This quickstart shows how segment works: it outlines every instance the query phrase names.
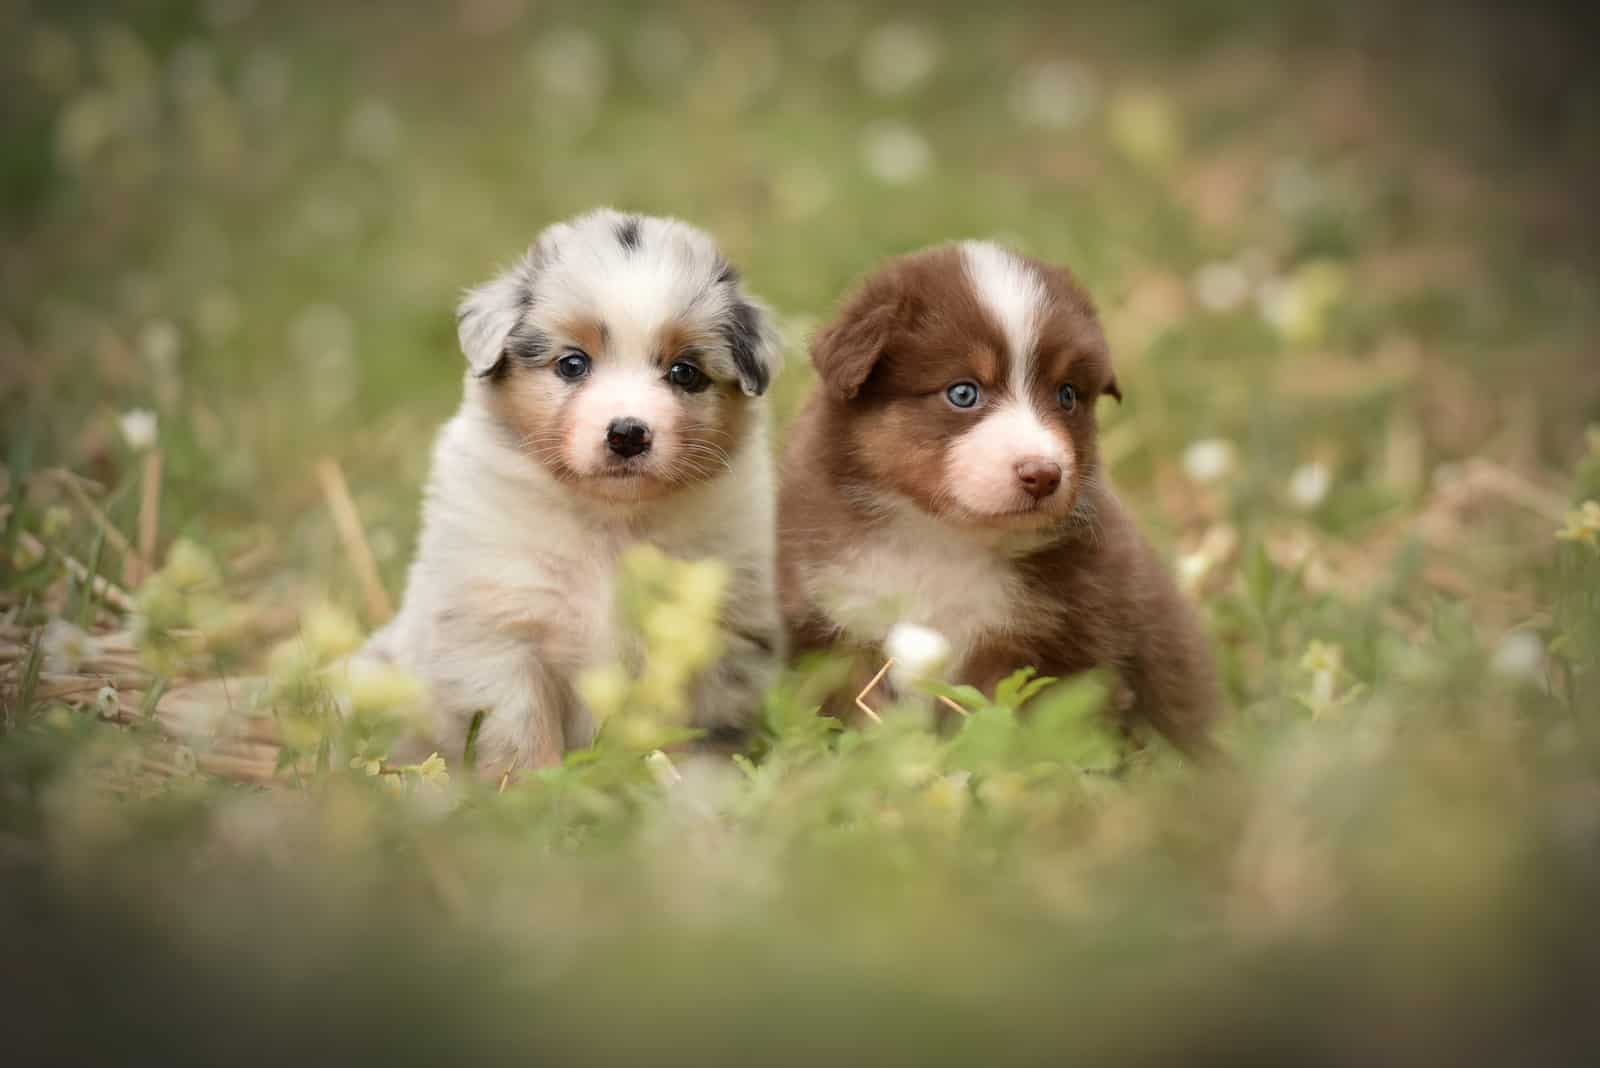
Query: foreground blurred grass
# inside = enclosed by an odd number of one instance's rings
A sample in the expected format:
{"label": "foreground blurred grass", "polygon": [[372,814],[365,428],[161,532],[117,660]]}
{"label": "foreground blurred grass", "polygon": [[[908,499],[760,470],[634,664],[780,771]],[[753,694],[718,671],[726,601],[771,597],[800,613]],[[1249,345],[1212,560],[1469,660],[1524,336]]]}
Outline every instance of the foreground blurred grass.
{"label": "foreground blurred grass", "polygon": [[[1588,919],[1600,829],[1594,682],[1600,635],[1594,531],[1574,505],[1600,495],[1600,462],[1582,427],[1600,415],[1593,337],[1600,304],[1572,252],[1584,231],[1555,168],[1486,118],[1470,78],[1430,97],[1426,70],[1398,70],[1328,46],[1329,19],[1209,3],[1149,13],[694,6],[683,11],[474,0],[425,12],[219,2],[8,9],[0,362],[7,451],[0,818],[7,1033],[17,1048],[208,1061],[223,1057],[682,1059],[1091,1059],[1535,1060],[1571,1055],[1595,1035],[1582,1001],[1600,970]],[[775,396],[784,417],[809,387],[802,338],[849,281],[881,256],[954,236],[991,235],[1077,268],[1103,303],[1130,403],[1107,416],[1104,447],[1121,486],[1206,607],[1230,688],[1232,775],[1196,777],[1159,752],[1111,758],[1074,706],[1022,726],[993,709],[950,744],[906,726],[838,739],[812,716],[803,678],[772,695],[759,760],[721,778],[647,764],[659,698],[627,678],[605,683],[629,729],[567,769],[503,793],[428,768],[316,771],[337,702],[366,707],[325,672],[366,608],[310,471],[323,454],[341,461],[389,590],[400,588],[430,432],[457,399],[452,302],[551,220],[602,202],[687,216],[713,230],[784,319],[792,360]],[[150,675],[266,672],[268,645],[300,632],[270,664],[284,784],[265,792],[212,778],[204,736],[175,745],[149,724]],[[154,448],[164,467],[154,555],[167,569],[141,589],[140,652],[100,648],[118,677],[62,694],[72,649],[29,655],[51,618],[103,633],[122,617],[37,543],[128,583],[137,578],[85,502],[137,548],[143,472]],[[404,689],[388,688],[341,750],[376,757]]]}

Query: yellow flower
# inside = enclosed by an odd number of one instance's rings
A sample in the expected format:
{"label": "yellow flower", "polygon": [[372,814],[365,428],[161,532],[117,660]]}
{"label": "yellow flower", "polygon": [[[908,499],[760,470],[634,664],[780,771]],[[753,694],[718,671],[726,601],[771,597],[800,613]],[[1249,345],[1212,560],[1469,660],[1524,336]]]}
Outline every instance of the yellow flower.
{"label": "yellow flower", "polygon": [[349,763],[349,768],[364,770],[367,775],[374,777],[380,774],[382,767],[382,758],[358,756],[351,759]]}
{"label": "yellow flower", "polygon": [[1013,773],[1003,773],[986,778],[978,787],[978,797],[987,807],[999,811],[1008,811],[1014,808],[1026,798],[1026,785],[1021,776]]}
{"label": "yellow flower", "polygon": [[220,570],[211,554],[190,540],[180,538],[169,550],[165,564],[161,570],[178,591],[219,586],[221,582]]}
{"label": "yellow flower", "polygon": [[275,683],[281,681],[286,684],[301,684],[314,672],[315,665],[304,645],[298,638],[288,638],[274,645],[268,657],[268,673]]}
{"label": "yellow flower", "polygon": [[1117,94],[1110,103],[1108,118],[1110,136],[1114,145],[1133,162],[1149,170],[1160,170],[1175,160],[1182,148],[1182,136],[1178,115],[1169,98],[1160,93],[1147,90],[1130,90]]}
{"label": "yellow flower", "polygon": [[390,666],[365,663],[352,664],[346,683],[352,715],[370,717],[384,714],[397,715],[414,715],[425,702],[426,696],[424,684],[412,674]]}
{"label": "yellow flower", "polygon": [[51,543],[62,537],[72,525],[72,513],[63,506],[55,505],[46,510],[42,520],[40,532],[45,543]]}
{"label": "yellow flower", "polygon": [[644,761],[652,777],[659,786],[672,786],[682,781],[682,776],[670,759],[662,750],[656,749],[645,756]]}
{"label": "yellow flower", "polygon": [[1590,546],[1600,546],[1600,502],[1593,500],[1586,500],[1580,508],[1568,512],[1565,518],[1565,526],[1555,533],[1558,539],[1584,543]]}
{"label": "yellow flower", "polygon": [[923,796],[928,807],[935,813],[952,818],[959,818],[966,808],[969,799],[968,776],[966,772],[956,772],[937,778],[924,789]]}
{"label": "yellow flower", "polygon": [[597,724],[604,723],[622,710],[628,698],[629,681],[621,666],[613,664],[605,667],[588,669],[578,677],[577,689]]}
{"label": "yellow flower", "polygon": [[291,750],[300,753],[308,753],[316,749],[323,741],[323,729],[319,721],[312,717],[301,715],[285,715],[278,718],[279,741]]}
{"label": "yellow flower", "polygon": [[679,580],[679,598],[683,608],[699,617],[714,620],[722,603],[728,576],[727,567],[717,560],[700,560],[681,569]]}
{"label": "yellow flower", "polygon": [[360,628],[350,616],[327,602],[318,602],[307,610],[302,621],[302,632],[307,648],[319,664],[324,664],[353,652],[361,645],[363,638]]}
{"label": "yellow flower", "polygon": [[626,748],[637,751],[647,751],[660,748],[664,741],[664,733],[659,725],[652,719],[646,716],[628,715],[618,718],[616,736]]}
{"label": "yellow flower", "polygon": [[1318,673],[1338,673],[1342,666],[1342,650],[1339,646],[1313,639],[1309,644],[1300,662],[1300,667],[1305,670]]}
{"label": "yellow flower", "polygon": [[446,786],[450,782],[445,760],[435,751],[420,764],[416,767],[416,771],[422,782],[438,787]]}

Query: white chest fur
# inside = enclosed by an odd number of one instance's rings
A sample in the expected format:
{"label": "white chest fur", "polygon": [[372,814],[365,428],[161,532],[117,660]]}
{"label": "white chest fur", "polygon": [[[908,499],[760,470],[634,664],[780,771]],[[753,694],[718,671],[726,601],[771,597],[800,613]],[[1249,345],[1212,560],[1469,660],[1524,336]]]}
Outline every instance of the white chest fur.
{"label": "white chest fur", "polygon": [[763,434],[753,433],[751,445],[735,457],[729,475],[683,490],[647,510],[581,505],[514,451],[505,447],[484,423],[465,413],[448,425],[436,450],[421,542],[408,589],[406,611],[420,613],[419,625],[431,629],[441,613],[468,621],[482,635],[531,642],[545,663],[563,673],[627,658],[631,636],[616,615],[616,590],[622,558],[630,547],[646,542],[679,559],[719,558],[758,586],[754,597],[736,581],[734,594],[770,608],[773,545],[770,482]]}
{"label": "white chest fur", "polygon": [[982,639],[1025,629],[1038,618],[1037,601],[1001,546],[973,539],[919,513],[897,510],[893,517],[805,572],[810,597],[851,641],[879,644],[895,622],[912,622],[938,631],[951,642],[953,663],[960,663]]}

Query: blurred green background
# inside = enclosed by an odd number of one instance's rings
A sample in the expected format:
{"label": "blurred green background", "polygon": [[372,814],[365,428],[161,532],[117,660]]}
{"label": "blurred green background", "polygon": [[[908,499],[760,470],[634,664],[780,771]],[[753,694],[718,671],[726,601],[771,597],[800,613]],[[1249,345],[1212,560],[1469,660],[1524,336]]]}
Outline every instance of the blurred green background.
{"label": "blurred green background", "polygon": [[[184,0],[38,3],[0,5],[0,419],[7,479],[0,833],[6,1034],[41,1064],[76,1053],[215,1063],[215,1059],[899,1060],[1300,1061],[1320,1064],[1579,1060],[1593,1045],[1600,958],[1590,926],[1599,838],[1600,515],[1580,508],[1600,493],[1600,315],[1592,191],[1600,177],[1600,82],[1589,67],[1597,19],[1569,5],[1191,2],[1120,4],[583,3],[503,0],[402,4]],[[774,697],[766,762],[732,788],[677,802],[579,768],[537,790],[467,797],[448,811],[343,785],[262,794],[192,775],[115,805],[84,771],[109,762],[88,696],[24,702],[27,639],[62,612],[110,628],[119,615],[78,596],[59,560],[17,555],[22,533],[125,576],[104,532],[35,473],[70,468],[112,526],[136,543],[144,457],[163,457],[155,558],[181,538],[210,552],[257,633],[225,666],[248,672],[320,597],[374,624],[312,471],[323,456],[342,466],[385,586],[399,595],[432,434],[460,397],[453,304],[555,220],[600,204],[682,216],[712,231],[780,319],[790,360],[772,398],[784,421],[811,385],[804,340],[848,284],[883,257],[954,237],[993,237],[1076,270],[1102,306],[1128,403],[1104,415],[1104,452],[1123,493],[1204,609],[1227,677],[1235,777],[1195,778],[1164,756],[1119,776],[1061,774],[1060,752],[1026,731],[948,750],[921,736],[824,743],[805,724],[803,694]]]}

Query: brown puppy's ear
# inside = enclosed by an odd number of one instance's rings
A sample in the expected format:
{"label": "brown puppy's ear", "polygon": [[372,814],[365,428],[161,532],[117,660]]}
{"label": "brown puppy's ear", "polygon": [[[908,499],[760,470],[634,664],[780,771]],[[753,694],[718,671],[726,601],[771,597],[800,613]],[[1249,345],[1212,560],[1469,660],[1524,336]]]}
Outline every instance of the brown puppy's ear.
{"label": "brown puppy's ear", "polygon": [[899,302],[894,293],[875,287],[860,293],[848,302],[838,317],[814,337],[811,348],[811,360],[825,386],[841,400],[849,400],[855,397],[870,376],[888,343],[899,318]]}
{"label": "brown puppy's ear", "polygon": [[1102,390],[1102,395],[1109,395],[1115,398],[1120,405],[1123,400],[1123,396],[1116,378],[1113,375]]}

